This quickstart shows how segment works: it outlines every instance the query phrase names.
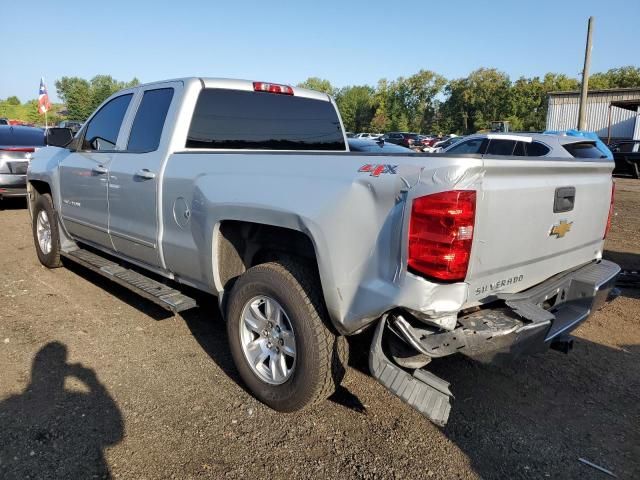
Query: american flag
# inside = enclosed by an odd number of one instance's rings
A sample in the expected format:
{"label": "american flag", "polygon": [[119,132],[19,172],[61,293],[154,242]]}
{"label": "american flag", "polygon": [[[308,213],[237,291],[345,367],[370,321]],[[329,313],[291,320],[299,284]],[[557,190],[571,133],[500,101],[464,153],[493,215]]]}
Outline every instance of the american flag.
{"label": "american flag", "polygon": [[38,113],[43,114],[50,110],[51,106],[48,95],[47,90],[43,78],[41,78],[39,91],[38,104]]}

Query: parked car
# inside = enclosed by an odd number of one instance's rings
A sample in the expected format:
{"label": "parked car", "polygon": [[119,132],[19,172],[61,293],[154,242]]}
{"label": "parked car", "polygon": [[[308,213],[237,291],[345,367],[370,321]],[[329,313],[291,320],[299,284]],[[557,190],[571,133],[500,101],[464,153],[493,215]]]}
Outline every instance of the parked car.
{"label": "parked car", "polygon": [[342,380],[347,345],[343,336],[358,334],[369,326],[376,328],[368,356],[371,372],[384,386],[441,426],[447,421],[451,399],[449,384],[425,369],[432,359],[460,353],[484,361],[549,348],[568,349],[570,333],[606,300],[620,267],[601,258],[612,210],[612,160],[579,157],[572,161],[526,162],[516,151],[565,149],[566,155],[588,143],[561,143],[554,137],[484,137],[461,141],[449,149],[475,142],[500,156],[390,154],[348,151],[335,103],[325,94],[286,85],[225,79],[189,78],[127,88],[109,97],[88,120],[79,135],[36,152],[28,174],[29,208],[37,257],[47,268],[59,267],[61,256],[74,261],[175,312],[195,307],[197,302],[181,289],[181,284],[216,295],[225,318],[231,354],[241,379],[259,400],[279,411],[293,411],[328,397]]}
{"label": "parked car", "polygon": [[552,134],[525,133],[519,134],[486,133],[471,135],[445,149],[442,153],[455,154],[504,155],[518,157],[538,157],[571,158],[607,160],[606,155],[597,148],[595,141],[580,137]]}
{"label": "parked car", "polygon": [[353,138],[366,139],[376,139],[382,137],[382,134],[368,133],[360,133],[354,136],[356,137]]}
{"label": "parked car", "polygon": [[636,179],[640,179],[640,140],[631,140],[627,141],[621,141],[608,145],[613,154],[615,165],[614,174],[627,174]]}
{"label": "parked car", "polygon": [[345,134],[347,138],[355,138],[356,134],[352,132],[348,131],[346,131]]}
{"label": "parked car", "polygon": [[432,146],[423,148],[423,152],[434,153],[439,153],[441,152],[450,146],[460,141],[465,137],[457,136],[451,136],[446,139],[435,142]]}
{"label": "parked car", "polygon": [[44,129],[32,127],[0,125],[0,198],[26,196],[26,175],[30,159],[35,151],[45,145]]}
{"label": "parked car", "polygon": [[76,133],[82,128],[83,122],[74,120],[63,120],[65,121],[60,121],[58,125],[59,128],[67,128],[71,129],[72,133],[75,134]]}
{"label": "parked car", "polygon": [[9,120],[6,118],[0,118],[0,126],[5,125],[9,125]]}
{"label": "parked car", "polygon": [[353,139],[348,139],[349,150],[358,152],[381,153],[414,153],[411,149],[391,143],[386,142],[380,139],[379,141],[368,139],[357,138]]}
{"label": "parked car", "polygon": [[388,132],[381,137],[386,142],[392,143],[400,145],[407,147],[411,147],[419,138],[419,134],[415,133],[405,132]]}

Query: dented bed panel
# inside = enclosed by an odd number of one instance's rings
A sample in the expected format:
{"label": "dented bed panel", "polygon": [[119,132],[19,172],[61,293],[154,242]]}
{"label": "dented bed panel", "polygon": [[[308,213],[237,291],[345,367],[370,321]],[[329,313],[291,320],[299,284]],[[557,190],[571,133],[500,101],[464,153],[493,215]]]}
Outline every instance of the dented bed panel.
{"label": "dented bed panel", "polygon": [[[455,316],[467,298],[467,284],[442,285],[430,282],[406,272],[407,207],[414,197],[451,189],[480,189],[483,177],[482,160],[478,158],[456,158],[441,156],[410,155],[294,154],[281,154],[206,152],[208,154],[185,152],[170,156],[164,172],[162,209],[165,222],[163,233],[163,250],[167,267],[177,276],[221,295],[222,287],[215,275],[217,261],[214,247],[216,226],[226,220],[239,220],[284,227],[299,231],[309,236],[315,248],[325,301],[334,324],[342,333],[353,333],[395,306],[406,307],[446,328],[453,328]],[[190,207],[190,221],[187,227],[176,224],[174,213],[177,198]],[[393,168],[376,176],[367,171],[358,172],[364,164],[391,164]]]}

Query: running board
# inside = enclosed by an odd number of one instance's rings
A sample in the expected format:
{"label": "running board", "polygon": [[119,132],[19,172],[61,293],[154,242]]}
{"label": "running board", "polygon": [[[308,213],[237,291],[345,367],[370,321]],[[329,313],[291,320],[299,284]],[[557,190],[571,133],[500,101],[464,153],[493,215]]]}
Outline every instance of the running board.
{"label": "running board", "polygon": [[127,268],[105,257],[84,249],[80,248],[72,251],[60,251],[62,256],[95,272],[174,313],[180,312],[197,306],[196,301],[177,290],[133,270]]}
{"label": "running board", "polygon": [[446,426],[451,407],[449,399],[453,396],[449,389],[449,383],[436,376],[432,373],[422,369],[416,369],[412,375],[395,364],[385,356],[382,346],[382,338],[386,324],[386,315],[380,322],[377,327],[372,344],[369,357],[369,365],[372,375],[384,386],[406,403],[417,410],[438,426]]}

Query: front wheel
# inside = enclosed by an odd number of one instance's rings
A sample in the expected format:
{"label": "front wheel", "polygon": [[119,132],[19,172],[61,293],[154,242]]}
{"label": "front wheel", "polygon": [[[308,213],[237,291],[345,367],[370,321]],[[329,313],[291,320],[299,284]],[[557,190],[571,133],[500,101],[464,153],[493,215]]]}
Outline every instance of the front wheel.
{"label": "front wheel", "polygon": [[32,222],[32,229],[36,251],[39,261],[45,266],[49,268],[56,268],[62,265],[60,258],[60,245],[57,218],[50,194],[43,194],[38,196],[34,206]]}
{"label": "front wheel", "polygon": [[346,361],[346,339],[335,335],[327,325],[325,309],[321,299],[319,282],[313,270],[295,261],[282,261],[258,265],[249,269],[236,282],[230,295],[227,311],[227,329],[232,357],[242,379],[254,396],[277,411],[294,411],[323,400],[333,393],[344,376]]}

